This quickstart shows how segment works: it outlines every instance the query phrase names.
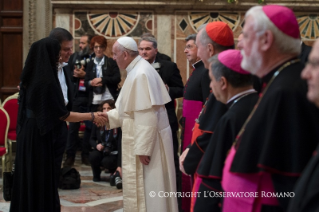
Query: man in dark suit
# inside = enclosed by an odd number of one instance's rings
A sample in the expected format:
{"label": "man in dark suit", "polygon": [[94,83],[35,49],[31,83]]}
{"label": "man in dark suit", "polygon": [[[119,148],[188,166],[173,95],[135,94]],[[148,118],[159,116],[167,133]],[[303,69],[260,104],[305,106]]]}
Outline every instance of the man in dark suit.
{"label": "man in dark suit", "polygon": [[[81,35],[79,46],[80,51],[73,54],[70,57],[67,68],[73,84],[72,88],[74,96],[71,100],[73,102],[73,106],[72,111],[77,112],[87,112],[88,92],[84,84],[84,79],[86,74],[85,69],[87,63],[91,60],[92,56],[90,48],[90,41],[93,36],[88,34]],[[80,122],[69,123],[68,138],[66,148],[66,155],[67,157],[63,165],[64,166],[73,166],[74,164],[76,152],[78,145],[79,141],[78,135],[80,126]],[[81,159],[82,157],[82,163],[86,165],[90,165],[88,159],[90,148],[89,140],[90,134],[86,130],[81,144],[82,150]],[[85,61],[86,64],[81,64],[80,66],[81,61]]]}
{"label": "man in dark suit", "polygon": [[[67,63],[72,53],[73,43],[73,38],[71,34],[67,30],[58,27],[53,29],[50,33],[49,38],[55,39],[59,41],[61,47],[60,51],[60,55],[58,67],[58,77],[61,87],[64,99],[65,104],[67,108],[70,112],[72,109],[72,96],[73,98],[72,90],[72,86],[69,74],[67,68],[66,70]],[[60,134],[55,135],[55,138],[53,139],[55,156],[54,161],[56,177],[55,189],[57,190],[58,188],[60,174],[61,166],[63,155],[67,141],[67,129],[65,126],[61,128]],[[58,209],[60,205],[59,195],[57,195],[55,198],[56,205]],[[48,164],[48,166],[52,166],[54,164]]]}
{"label": "man in dark suit", "polygon": [[[176,170],[177,180],[180,174],[178,159],[178,141],[177,137],[178,125],[177,117],[175,111],[174,100],[183,96],[183,91],[184,87],[180,73],[179,69],[177,67],[176,63],[165,60],[162,60],[157,57],[156,56],[158,52],[157,47],[157,40],[153,37],[147,37],[143,36],[139,41],[139,54],[146,60],[157,70],[163,81],[167,89],[172,100],[165,105],[168,115],[169,121],[172,131],[173,142],[174,152],[174,161]],[[177,190],[179,191],[179,186],[177,186]]]}

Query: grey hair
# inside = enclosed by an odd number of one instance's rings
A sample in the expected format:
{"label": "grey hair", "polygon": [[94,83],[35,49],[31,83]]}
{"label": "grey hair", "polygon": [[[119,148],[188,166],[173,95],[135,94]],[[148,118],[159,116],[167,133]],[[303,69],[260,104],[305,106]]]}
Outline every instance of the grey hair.
{"label": "grey hair", "polygon": [[215,64],[221,64],[218,59],[218,54],[217,54],[213,56],[208,59],[208,62],[210,65],[211,70],[213,75],[218,82],[221,79],[222,75],[220,71],[217,71],[218,68],[218,70],[222,67],[217,67],[217,68],[216,70]]}
{"label": "grey hair", "polygon": [[187,42],[190,40],[194,40],[195,43],[196,41],[196,35],[198,34],[190,34],[192,35],[188,35],[185,39],[186,43]]}
{"label": "grey hair", "polygon": [[249,9],[245,15],[245,18],[249,17],[247,16],[252,16],[253,20],[254,29],[258,37],[264,34],[266,30],[270,30],[273,33],[274,37],[274,43],[277,48],[280,52],[280,53],[287,54],[293,53],[294,54],[299,55],[301,51],[300,42],[301,42],[300,38],[296,39],[289,36],[285,34],[276,27],[270,20],[266,15],[262,9],[262,6],[255,6],[250,9]]}
{"label": "grey hair", "polygon": [[141,37],[139,40],[138,45],[139,43],[139,46],[142,41],[146,41],[151,42],[154,48],[156,49],[157,47],[157,41],[154,37],[150,37],[144,36],[145,37]]}
{"label": "grey hair", "polygon": [[206,31],[206,28],[207,24],[205,24],[201,25],[198,29],[198,33],[201,32],[202,32],[200,38],[199,38],[201,43],[204,45],[206,45],[210,43],[211,44],[213,44],[213,42],[209,36],[208,35]]}
{"label": "grey hair", "polygon": [[139,55],[139,52],[138,51],[134,51],[126,48],[120,44],[118,42],[118,47],[121,52],[125,52],[126,51],[131,57],[135,57]]}
{"label": "grey hair", "polygon": [[210,63],[211,72],[214,77],[216,81],[220,81],[221,77],[225,77],[228,83],[235,88],[249,86],[249,85],[253,85],[253,79],[251,74],[241,74],[234,71],[227,67],[218,60],[218,54],[215,55],[208,59],[209,65]]}

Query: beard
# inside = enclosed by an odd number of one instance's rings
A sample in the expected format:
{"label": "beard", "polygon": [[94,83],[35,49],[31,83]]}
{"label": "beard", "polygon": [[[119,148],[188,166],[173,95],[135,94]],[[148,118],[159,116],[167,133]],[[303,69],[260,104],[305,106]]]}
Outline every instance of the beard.
{"label": "beard", "polygon": [[252,46],[252,48],[250,56],[247,56],[242,48],[241,53],[243,57],[241,64],[241,67],[245,70],[249,71],[251,74],[256,75],[256,73],[260,70],[262,63],[262,57],[259,51],[258,50],[258,46],[257,42],[254,42]]}
{"label": "beard", "polygon": [[79,51],[79,56],[88,55],[89,55],[90,51],[89,46],[88,44],[83,50]]}

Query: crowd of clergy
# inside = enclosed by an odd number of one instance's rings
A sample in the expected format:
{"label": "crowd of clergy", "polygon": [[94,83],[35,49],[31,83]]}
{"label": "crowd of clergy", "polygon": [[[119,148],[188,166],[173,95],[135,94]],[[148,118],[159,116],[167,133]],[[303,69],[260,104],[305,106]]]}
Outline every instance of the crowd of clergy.
{"label": "crowd of clergy", "polygon": [[202,212],[207,211],[241,212],[264,211],[319,211],[319,161],[318,157],[319,125],[319,103],[319,41],[315,42],[312,50],[301,41],[299,26],[293,11],[286,7],[276,5],[254,6],[246,12],[243,30],[238,39],[237,50],[234,49],[233,32],[226,23],[214,22],[199,27],[195,40],[187,40],[185,51],[187,56],[191,55],[191,49],[196,49],[198,59],[192,64],[194,69],[185,86],[183,103],[182,132],[182,149],[180,159],[180,169],[182,173],[179,204],[180,211]]}
{"label": "crowd of clergy", "polygon": [[[84,141],[93,140],[83,145],[82,162],[91,164],[95,181],[100,181],[101,165],[123,177],[123,207],[125,212],[207,212],[240,212],[319,211],[319,158],[318,154],[319,124],[319,40],[311,48],[301,41],[299,25],[293,11],[286,7],[277,5],[254,6],[246,12],[244,25],[236,47],[233,32],[226,23],[216,21],[205,24],[198,28],[198,33],[187,36],[184,52],[193,69],[184,87],[178,66],[166,55],[158,52],[156,39],[150,34],[143,34],[137,43],[132,37],[120,37],[112,47],[113,58],[104,55],[107,44],[105,37],[84,35],[80,39],[80,50],[91,49],[84,54],[91,61],[85,69],[69,54],[64,56],[65,43],[72,47],[72,38],[60,41],[61,51],[53,35],[34,44],[30,51],[36,47],[44,52],[53,49],[51,54],[60,57],[59,70],[65,70],[63,62],[69,61],[76,95],[73,101],[73,108],[64,108],[68,103],[68,77],[59,76],[53,83],[58,91],[63,118],[57,120],[61,125],[62,121],[70,121],[68,136],[67,157],[63,166],[73,166],[76,150],[75,140],[80,126],[78,121],[92,120],[105,128],[94,127],[93,135],[87,122]],[[21,211],[22,206],[30,211],[40,211],[48,205],[25,199],[21,192],[29,194],[34,182],[16,174],[11,211]],[[24,167],[33,167],[33,163],[28,154],[29,144],[23,145],[24,135],[19,140],[19,151],[26,153],[16,157],[17,173],[23,174]],[[47,198],[54,200],[48,211],[61,211],[56,186],[51,188],[53,195]],[[176,118],[174,100],[183,97],[181,119]],[[65,145],[61,145],[60,152],[52,176],[55,176],[61,166],[62,156]],[[28,108],[26,120],[32,120],[36,129],[36,109]],[[127,76],[120,90],[118,85],[121,79],[120,70],[125,70]],[[96,113],[100,104],[106,100],[111,100],[102,112]],[[46,195],[34,189],[31,193],[45,199]],[[110,138],[119,149],[115,149],[106,143]],[[179,124],[181,128],[180,146],[178,135]],[[28,87],[22,87],[22,92],[28,93]],[[52,177],[51,181],[43,184],[48,185],[57,179]],[[91,112],[80,115],[69,110],[77,112]],[[56,157],[56,153],[50,150],[52,158]],[[111,156],[115,151],[118,158]]]}

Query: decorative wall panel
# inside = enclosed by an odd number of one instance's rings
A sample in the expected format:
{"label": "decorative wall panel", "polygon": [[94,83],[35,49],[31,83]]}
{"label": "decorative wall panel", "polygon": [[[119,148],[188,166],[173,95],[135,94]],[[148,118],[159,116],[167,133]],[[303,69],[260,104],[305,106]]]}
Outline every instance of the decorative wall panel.
{"label": "decorative wall panel", "polygon": [[[101,35],[107,38],[108,42],[108,46],[112,45],[118,37],[125,36],[130,36],[137,40],[142,34],[147,32],[154,34],[154,16],[152,12],[124,11],[119,12],[113,11],[76,11],[72,14],[73,18],[73,25],[74,27],[72,31],[75,38],[75,51],[79,50],[78,49],[78,45],[79,39],[84,33],[89,33],[95,35]],[[108,48],[106,53],[110,56],[111,48]]]}

